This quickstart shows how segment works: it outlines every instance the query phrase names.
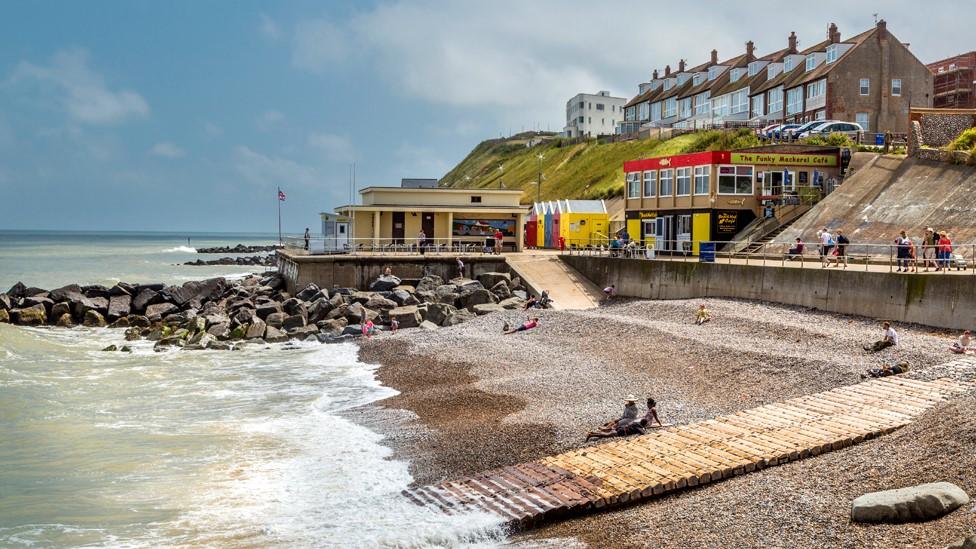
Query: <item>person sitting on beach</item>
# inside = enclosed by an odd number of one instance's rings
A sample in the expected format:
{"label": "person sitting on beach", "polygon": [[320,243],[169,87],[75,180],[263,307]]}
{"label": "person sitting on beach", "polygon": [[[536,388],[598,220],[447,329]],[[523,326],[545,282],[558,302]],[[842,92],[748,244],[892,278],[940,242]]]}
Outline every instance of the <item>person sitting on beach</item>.
{"label": "person sitting on beach", "polygon": [[880,340],[875,342],[871,345],[866,345],[863,347],[866,351],[873,352],[878,352],[889,347],[896,346],[898,343],[899,337],[896,331],[891,326],[890,321],[884,321],[882,326],[883,328],[883,338]]}
{"label": "person sitting on beach", "polygon": [[638,410],[636,403],[636,397],[629,395],[625,400],[624,412],[621,418],[606,423],[597,430],[587,433],[585,440],[588,441],[592,438],[608,438],[618,436],[622,437],[637,434],[645,434],[645,428],[650,422],[655,421],[661,426],[656,411],[656,403],[653,398],[648,398],[648,411],[643,418],[637,419]]}
{"label": "person sitting on beach", "polygon": [[646,403],[647,407],[647,411],[644,416],[644,419],[648,422],[646,423],[653,426],[653,422],[657,423],[658,427],[663,427],[656,410],[656,401],[652,397],[648,397]]}
{"label": "person sitting on beach", "polygon": [[523,306],[523,310],[528,310],[528,309],[537,307],[539,303],[539,299],[534,296],[530,296]]}
{"label": "person sitting on beach", "polygon": [[695,323],[698,325],[701,325],[709,321],[710,321],[710,312],[706,307],[706,306],[703,302],[698,309]]}
{"label": "person sitting on beach", "polygon": [[788,250],[788,258],[791,260],[795,259],[798,256],[802,256],[804,252],[805,245],[800,238],[796,238],[794,246]]}
{"label": "person sitting on beach", "polygon": [[907,362],[901,362],[893,366],[886,364],[882,365],[881,368],[872,368],[867,370],[866,374],[862,374],[859,376],[863,379],[870,377],[874,378],[885,377],[901,374],[909,371],[910,367]]}
{"label": "person sitting on beach", "polygon": [[383,275],[388,277],[393,275],[392,268],[389,266],[388,266],[384,268]]}
{"label": "person sitting on beach", "polygon": [[376,330],[375,324],[370,320],[366,320],[362,325],[362,335],[369,339],[375,334]]}
{"label": "person sitting on beach", "polygon": [[550,296],[548,290],[543,290],[540,296],[538,301],[537,308],[547,309],[550,308],[553,301]]}
{"label": "person sitting on beach", "polygon": [[504,331],[504,335],[509,335],[514,333],[528,330],[537,327],[539,324],[539,317],[534,317],[515,328]]}
{"label": "person sitting on beach", "polygon": [[971,330],[965,330],[962,335],[958,339],[958,341],[953,343],[950,349],[953,353],[962,354],[973,354],[976,350],[972,345]]}

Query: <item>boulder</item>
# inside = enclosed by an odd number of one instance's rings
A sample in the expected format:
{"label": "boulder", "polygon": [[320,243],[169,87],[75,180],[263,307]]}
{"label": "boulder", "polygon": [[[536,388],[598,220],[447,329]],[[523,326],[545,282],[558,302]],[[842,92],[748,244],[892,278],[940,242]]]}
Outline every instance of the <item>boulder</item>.
{"label": "boulder", "polygon": [[127,295],[131,297],[136,293],[136,287],[130,284],[124,282],[120,282],[108,290],[110,298],[113,296],[123,295]]}
{"label": "boulder", "polygon": [[333,309],[326,315],[326,319],[346,318],[349,306],[345,304],[341,304]]}
{"label": "boulder", "polygon": [[439,325],[443,325],[445,319],[456,311],[456,308],[452,305],[440,303],[432,303],[427,305],[427,313],[426,318],[427,320]]}
{"label": "boulder", "polygon": [[485,286],[478,281],[465,278],[457,278],[450,281],[450,282],[458,287],[458,291],[463,294],[463,293],[480,289],[485,289]]}
{"label": "boulder", "polygon": [[46,324],[47,320],[46,308],[41,304],[37,304],[29,307],[18,309],[14,309],[10,311],[10,318],[13,324],[28,326],[36,326]]}
{"label": "boulder", "polygon": [[118,350],[117,346],[113,344],[111,344],[102,349],[103,352],[113,352]]}
{"label": "boulder", "polygon": [[225,313],[218,310],[214,310],[204,315],[201,317],[205,322],[208,327],[216,324],[229,323],[231,322],[231,318]]}
{"label": "boulder", "polygon": [[41,295],[35,295],[33,296],[24,297],[21,307],[24,308],[40,304],[44,307],[50,317],[54,302],[50,299]]}
{"label": "boulder", "polygon": [[349,305],[346,309],[345,316],[350,323],[364,322],[368,317],[367,309],[360,303],[356,302]]}
{"label": "boulder", "polygon": [[444,280],[440,276],[434,275],[427,275],[420,279],[416,287],[417,292],[425,291],[428,292],[432,292],[439,286],[444,285]]}
{"label": "boulder", "polygon": [[248,326],[243,338],[247,339],[258,339],[264,336],[267,326],[265,322],[256,316]]}
{"label": "boulder", "polygon": [[459,301],[463,307],[473,311],[474,305],[495,303],[498,299],[489,291],[482,288],[481,289],[477,289],[461,294]]}
{"label": "boulder", "polygon": [[288,315],[282,312],[278,312],[268,315],[265,319],[265,321],[268,326],[276,328],[281,328],[284,321],[288,316]]}
{"label": "boulder", "polygon": [[159,293],[149,288],[142,288],[133,299],[131,305],[131,309],[136,312],[141,312],[145,311],[148,305],[157,302]]}
{"label": "boulder", "polygon": [[313,325],[308,325],[310,326],[305,326],[293,328],[292,330],[288,330],[287,335],[292,339],[298,339],[303,340],[311,336],[315,336],[318,332],[318,328]]}
{"label": "boulder", "polygon": [[504,282],[506,285],[512,281],[510,273],[498,272],[486,272],[477,275],[477,280],[486,288],[492,288],[500,282]]}
{"label": "boulder", "polygon": [[244,339],[248,327],[249,326],[245,324],[241,324],[236,326],[232,329],[228,339],[235,340],[239,340]]}
{"label": "boulder", "polygon": [[250,323],[252,319],[256,317],[256,313],[254,309],[246,308],[236,310],[232,317],[232,324],[235,326],[246,325]]}
{"label": "boulder", "polygon": [[236,297],[228,301],[227,306],[227,310],[232,314],[242,309],[247,309],[254,310],[256,306],[250,298],[244,297]]}
{"label": "boulder", "polygon": [[509,287],[511,290],[515,290],[520,288],[522,284],[521,278],[517,276],[513,276],[509,282]]}
{"label": "boulder", "polygon": [[231,332],[231,328],[230,323],[222,323],[211,326],[206,332],[212,335],[219,339],[226,339],[230,337]]}
{"label": "boulder", "polygon": [[400,291],[405,291],[411,294],[415,293],[417,289],[413,286],[408,284],[401,284],[393,289],[393,291],[402,290]]}
{"label": "boulder", "polygon": [[365,308],[383,312],[391,310],[397,307],[398,303],[390,299],[385,298],[377,294],[371,297],[365,304]]}
{"label": "boulder", "polygon": [[256,310],[257,316],[263,320],[267,318],[270,314],[282,312],[282,307],[280,303],[272,301],[273,302],[269,302],[257,305]]}
{"label": "boulder", "polygon": [[0,293],[0,310],[9,310],[12,308],[11,297],[4,293]]}
{"label": "boulder", "polygon": [[505,308],[499,304],[493,303],[485,303],[483,304],[477,304],[472,307],[472,311],[477,315],[483,315],[491,313],[505,310]]}
{"label": "boulder", "polygon": [[202,350],[210,348],[218,339],[209,333],[203,333],[196,337],[190,340],[184,348],[184,350]]}
{"label": "boulder", "polygon": [[956,485],[946,482],[936,482],[898,489],[869,493],[855,499],[852,504],[851,519],[856,522],[877,522],[896,523],[922,521],[934,519],[949,513],[961,506],[968,504],[970,500],[969,496]]}
{"label": "boulder", "polygon": [[948,545],[945,549],[976,549],[976,535],[973,535],[956,541]]}
{"label": "boulder", "polygon": [[497,298],[502,299],[506,299],[512,296],[511,290],[505,281],[499,281],[496,285],[492,286],[490,290]]}
{"label": "boulder", "polygon": [[130,326],[145,328],[149,327],[151,323],[147,317],[142,315],[131,315],[127,316]]}
{"label": "boulder", "polygon": [[370,284],[369,289],[373,291],[390,291],[401,284],[401,279],[392,275],[382,275],[375,280],[374,282]]}
{"label": "boulder", "polygon": [[66,312],[57,317],[56,326],[64,328],[70,328],[74,326],[74,321],[70,313]]}
{"label": "boulder", "polygon": [[304,289],[303,289],[294,296],[299,300],[305,302],[312,301],[313,297],[320,292],[320,288],[314,283],[307,284]]}
{"label": "boulder", "polygon": [[397,319],[400,328],[407,328],[418,327],[422,321],[420,313],[417,306],[410,306],[397,307],[389,311],[389,316],[390,320]]}
{"label": "boulder", "polygon": [[178,307],[171,303],[167,303],[158,303],[150,305],[146,307],[145,316],[149,318],[152,321],[156,321],[160,320],[165,316],[178,311]]}
{"label": "boulder", "polygon": [[301,315],[297,314],[289,316],[283,320],[281,327],[284,331],[289,332],[294,329],[297,328],[305,327],[307,323],[306,318]]}
{"label": "boulder", "polygon": [[324,320],[315,323],[321,332],[333,335],[337,335],[341,334],[343,329],[347,326],[347,321],[344,317],[340,319]]}
{"label": "boulder", "polygon": [[[0,323],[9,323],[10,321],[10,314],[8,309],[4,309],[0,308]],[[68,314],[69,318],[70,320],[70,314],[69,316]]]}
{"label": "boulder", "polygon": [[108,306],[107,317],[110,320],[116,320],[122,317],[128,316],[131,311],[131,305],[132,297],[127,294],[122,294],[120,295],[115,295],[110,297]]}
{"label": "boulder", "polygon": [[528,295],[527,291],[515,289],[517,290],[512,290],[512,296],[517,297],[523,301],[527,300],[528,299]]}
{"label": "boulder", "polygon": [[12,297],[17,299],[21,298],[26,297],[27,288],[22,282],[18,281],[11,288],[7,290],[6,294]]}
{"label": "boulder", "polygon": [[189,281],[178,287],[174,286],[166,287],[160,292],[164,300],[172,303],[181,308],[193,302],[201,303],[217,297],[223,292],[226,287],[226,282],[224,278],[219,277],[200,281]]}
{"label": "boulder", "polygon": [[342,329],[341,337],[360,337],[362,334],[362,324],[351,324]]}
{"label": "boulder", "polygon": [[130,325],[127,317],[123,316],[123,317],[118,318],[113,322],[109,324],[109,328],[118,329],[124,328],[128,328]]}
{"label": "boulder", "polygon": [[439,325],[434,323],[429,320],[425,320],[420,323],[420,328],[426,330],[431,331],[439,329]]}
{"label": "boulder", "polygon": [[509,310],[513,310],[521,308],[523,304],[522,300],[517,297],[510,297],[499,302],[498,305],[505,309]]}
{"label": "boulder", "polygon": [[268,342],[272,342],[270,343],[287,341],[288,337],[286,333],[274,327],[275,326],[268,325],[265,333],[264,338]]}
{"label": "boulder", "polygon": [[351,304],[357,303],[364,304],[369,301],[369,300],[374,294],[370,292],[358,291],[348,294],[347,299],[348,303]]}
{"label": "boulder", "polygon": [[398,288],[393,290],[391,293],[391,298],[396,304],[401,306],[406,305],[415,305],[419,303],[419,301],[413,293]]}
{"label": "boulder", "polygon": [[307,319],[308,316],[307,309],[303,301],[296,298],[290,298],[282,303],[282,310],[289,315],[300,315]]}
{"label": "boulder", "polygon": [[282,276],[276,273],[272,275],[261,279],[259,283],[262,286],[266,286],[272,288],[272,290],[277,290],[281,289],[285,287],[285,282]]}
{"label": "boulder", "polygon": [[320,297],[313,302],[308,308],[307,314],[308,314],[308,323],[315,323],[326,318],[328,314],[334,307],[328,298]]}
{"label": "boulder", "polygon": [[49,317],[59,319],[65,314],[71,315],[71,307],[69,303],[65,302],[54,303],[54,304],[51,308]]}
{"label": "boulder", "polygon": [[107,323],[104,317],[98,311],[91,309],[85,312],[82,324],[87,327],[105,327]]}
{"label": "boulder", "polygon": [[468,320],[475,318],[476,314],[465,309],[457,309],[446,317],[442,325],[445,326],[451,326],[456,325]]}
{"label": "boulder", "polygon": [[106,300],[111,296],[110,292],[108,288],[102,285],[87,285],[82,287],[82,292],[86,297],[93,298],[105,298]]}

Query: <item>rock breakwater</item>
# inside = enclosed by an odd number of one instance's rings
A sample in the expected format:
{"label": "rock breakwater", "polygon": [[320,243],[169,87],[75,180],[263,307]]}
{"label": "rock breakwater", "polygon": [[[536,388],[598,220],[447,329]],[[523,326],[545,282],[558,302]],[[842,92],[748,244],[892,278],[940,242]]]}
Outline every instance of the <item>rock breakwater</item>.
{"label": "rock breakwater", "polygon": [[280,245],[248,245],[238,244],[232,247],[227,246],[196,248],[197,253],[208,254],[241,254],[265,252],[271,252],[284,248]]}

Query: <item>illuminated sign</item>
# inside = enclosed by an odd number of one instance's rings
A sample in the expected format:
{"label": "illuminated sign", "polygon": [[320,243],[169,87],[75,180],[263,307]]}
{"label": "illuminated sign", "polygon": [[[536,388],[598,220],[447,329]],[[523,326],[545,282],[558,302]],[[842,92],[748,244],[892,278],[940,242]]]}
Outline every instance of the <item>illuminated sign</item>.
{"label": "illuminated sign", "polygon": [[837,165],[837,155],[792,154],[774,153],[731,153],[731,163],[736,164],[745,164],[779,166],[820,166],[831,167]]}

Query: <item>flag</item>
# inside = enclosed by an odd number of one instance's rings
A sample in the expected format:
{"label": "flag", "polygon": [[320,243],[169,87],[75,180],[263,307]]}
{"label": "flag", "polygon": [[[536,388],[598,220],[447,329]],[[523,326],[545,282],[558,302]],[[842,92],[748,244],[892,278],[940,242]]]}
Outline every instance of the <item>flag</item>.
{"label": "flag", "polygon": [[279,201],[284,201],[286,200],[286,196],[284,192],[279,189],[278,190],[278,197]]}

